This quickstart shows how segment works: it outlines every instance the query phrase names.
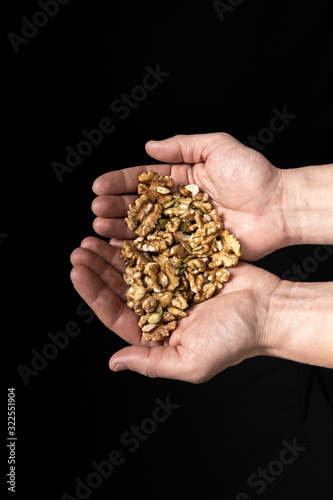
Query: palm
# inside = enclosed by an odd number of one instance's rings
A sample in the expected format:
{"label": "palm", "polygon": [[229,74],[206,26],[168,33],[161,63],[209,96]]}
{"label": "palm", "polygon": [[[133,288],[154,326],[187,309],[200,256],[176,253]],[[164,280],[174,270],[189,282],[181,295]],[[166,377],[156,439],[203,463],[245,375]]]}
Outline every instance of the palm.
{"label": "palm", "polygon": [[[180,144],[177,152],[161,152],[147,144],[147,150],[155,158],[172,162],[164,165],[151,165],[147,167],[135,167],[106,174],[97,179],[95,183],[95,192],[99,195],[93,203],[93,210],[98,217],[94,222],[94,227],[97,233],[106,237],[123,239],[136,237],[127,228],[126,224],[121,218],[125,217],[128,205],[134,201],[138,174],[146,170],[153,169],[164,175],[172,175],[176,185],[194,183],[203,191],[207,192],[222,218],[227,229],[234,233],[241,242],[243,249],[243,260],[255,260],[264,256],[277,248],[277,242],[281,243],[285,237],[285,230],[281,207],[282,201],[282,185],[280,170],[271,165],[267,159],[256,151],[246,147],[227,134],[207,134],[207,151],[195,151],[195,141],[193,148],[183,152]],[[163,142],[176,140],[173,138]]]}
{"label": "palm", "polygon": [[127,347],[115,354],[111,360],[112,365],[125,362],[133,369],[148,376],[159,376],[199,382],[207,380],[224,369],[258,353],[263,343],[262,339],[270,292],[276,287],[279,281],[274,275],[248,264],[242,263],[232,270],[231,279],[217,295],[208,301],[190,308],[188,316],[179,321],[177,328],[163,344],[150,342],[143,339],[137,324],[137,316],[126,305],[126,286],[122,278],[124,265],[120,257],[120,250],[96,238],[87,238],[82,242],[81,247],[74,251],[71,258],[74,267],[71,276],[74,285],[78,292],[105,325],[135,347]]}
{"label": "palm", "polygon": [[[211,299],[200,304],[191,306],[187,317],[182,319],[175,331],[167,342],[169,346],[176,347],[181,354],[179,366],[180,373],[184,379],[201,382],[209,379],[221,371],[259,353],[264,341],[264,326],[268,308],[269,299],[267,293],[274,290],[279,281],[277,277],[267,272],[245,263],[241,263],[238,267],[232,270],[232,277],[223,290],[219,292]],[[170,355],[165,351],[165,355]],[[178,372],[175,377],[179,377]]]}
{"label": "palm", "polygon": [[284,230],[282,217],[277,217],[277,212],[274,207],[281,205],[282,192],[279,169],[275,168],[265,157],[258,152],[243,145],[230,136],[227,136],[224,141],[211,152],[204,164],[194,165],[194,174],[202,184],[203,189],[208,192],[222,218],[227,229],[235,233],[240,240],[244,250],[243,258],[250,260],[255,260],[264,256],[276,248],[277,241],[281,241],[281,237]]}

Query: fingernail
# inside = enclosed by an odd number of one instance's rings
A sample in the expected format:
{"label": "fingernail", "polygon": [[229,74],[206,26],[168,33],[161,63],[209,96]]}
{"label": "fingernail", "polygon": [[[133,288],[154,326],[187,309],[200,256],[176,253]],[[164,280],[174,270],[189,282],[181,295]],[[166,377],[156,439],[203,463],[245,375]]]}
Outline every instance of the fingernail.
{"label": "fingernail", "polygon": [[115,238],[111,238],[109,242],[109,244],[113,247],[117,249],[122,249],[123,247],[124,240],[122,240]]}
{"label": "fingernail", "polygon": [[116,372],[128,370],[128,367],[126,365],[119,363],[118,364],[117,363],[113,369],[114,372]]}

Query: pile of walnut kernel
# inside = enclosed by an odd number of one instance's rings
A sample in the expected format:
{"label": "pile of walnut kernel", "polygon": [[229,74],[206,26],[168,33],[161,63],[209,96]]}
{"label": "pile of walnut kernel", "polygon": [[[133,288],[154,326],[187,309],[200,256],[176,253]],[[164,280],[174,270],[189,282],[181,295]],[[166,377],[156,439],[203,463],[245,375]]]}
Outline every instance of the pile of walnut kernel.
{"label": "pile of walnut kernel", "polygon": [[224,284],[229,278],[229,272],[226,268],[237,264],[242,252],[239,241],[223,227],[222,221],[217,212],[208,201],[208,194],[201,192],[195,184],[184,186],[179,184],[178,191],[170,192],[174,184],[172,177],[162,176],[155,172],[150,171],[139,175],[138,193],[139,197],[134,204],[129,206],[128,216],[125,220],[129,228],[135,231],[138,236],[131,245],[125,240],[121,254],[125,262],[124,280],[130,287],[127,292],[127,304],[140,318],[139,325],[146,340],[161,341],[175,329],[177,319],[187,316],[186,310],[190,302],[200,303],[212,297],[216,290],[221,290]]}

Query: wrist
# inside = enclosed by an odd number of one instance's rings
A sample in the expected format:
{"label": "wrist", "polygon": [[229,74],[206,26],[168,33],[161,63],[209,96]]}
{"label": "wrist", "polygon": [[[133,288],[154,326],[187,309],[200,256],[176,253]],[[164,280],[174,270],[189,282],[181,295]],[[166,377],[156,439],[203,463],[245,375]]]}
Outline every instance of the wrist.
{"label": "wrist", "polygon": [[319,366],[333,367],[333,313],[331,304],[333,303],[333,283],[300,283],[281,280],[270,298],[263,338],[263,353],[267,355]]}
{"label": "wrist", "polygon": [[282,215],[284,223],[285,246],[304,244],[329,244],[333,242],[333,231],[328,223],[333,215],[333,165],[318,165],[292,169],[281,170],[282,198]]}

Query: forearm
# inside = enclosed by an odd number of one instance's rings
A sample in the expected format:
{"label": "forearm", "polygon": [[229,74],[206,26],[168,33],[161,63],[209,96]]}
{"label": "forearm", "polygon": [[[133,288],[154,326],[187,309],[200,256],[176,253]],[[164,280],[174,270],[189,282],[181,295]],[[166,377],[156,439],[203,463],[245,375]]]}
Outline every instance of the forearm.
{"label": "forearm", "polygon": [[268,317],[265,330],[265,354],[323,367],[333,368],[333,283],[298,283],[282,281],[271,298]]}
{"label": "forearm", "polygon": [[283,210],[285,221],[286,230],[289,245],[304,244],[333,244],[333,164],[312,166],[293,169],[282,170],[283,186]]}

